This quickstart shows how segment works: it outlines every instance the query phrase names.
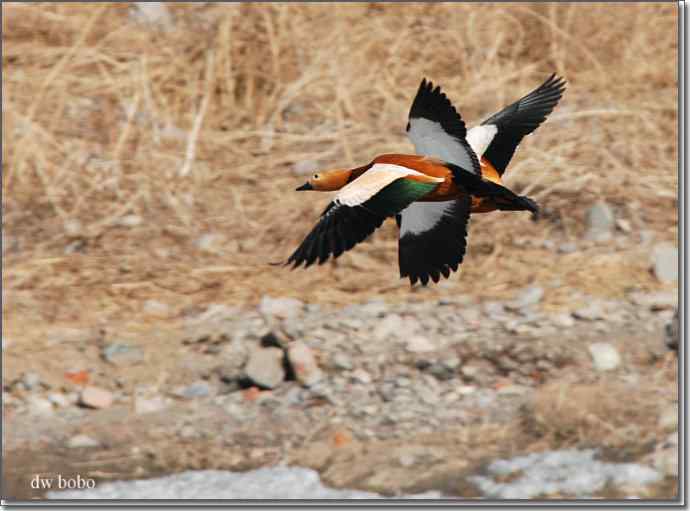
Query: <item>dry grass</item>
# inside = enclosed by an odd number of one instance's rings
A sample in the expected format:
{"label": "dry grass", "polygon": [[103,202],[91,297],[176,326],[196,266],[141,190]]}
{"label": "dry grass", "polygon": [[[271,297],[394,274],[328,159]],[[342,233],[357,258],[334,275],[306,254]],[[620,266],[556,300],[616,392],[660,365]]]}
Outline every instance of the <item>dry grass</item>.
{"label": "dry grass", "polygon": [[[215,300],[250,302],[265,293],[293,295],[326,302],[345,302],[368,294],[409,295],[407,284],[397,281],[395,229],[388,225],[369,243],[330,266],[292,274],[265,264],[285,257],[311,226],[327,198],[292,192],[303,179],[290,171],[296,162],[313,159],[321,168],[362,164],[381,152],[412,151],[403,131],[409,104],[423,75],[442,85],[471,124],[532,88],[553,70],[569,79],[568,92],[546,127],[528,140],[513,162],[507,181],[516,189],[536,197],[550,213],[551,222],[533,225],[522,215],[489,215],[473,220],[471,249],[461,280],[456,277],[447,289],[467,292],[481,275],[486,289],[497,294],[540,276],[530,253],[521,253],[515,242],[517,231],[529,238],[578,236],[584,210],[595,198],[607,198],[636,229],[650,229],[671,240],[676,233],[677,91],[676,61],[677,7],[673,4],[335,4],[174,4],[171,29],[142,24],[133,17],[134,4],[4,4],[3,9],[3,218],[4,286],[16,292],[12,311],[28,319],[65,320],[85,313],[84,301],[91,303],[98,318],[135,313],[142,299],[153,296],[179,305]],[[201,252],[194,243],[204,232],[221,235],[216,252]],[[583,260],[562,265],[577,281]],[[639,270],[634,264],[621,267],[623,281]]]}

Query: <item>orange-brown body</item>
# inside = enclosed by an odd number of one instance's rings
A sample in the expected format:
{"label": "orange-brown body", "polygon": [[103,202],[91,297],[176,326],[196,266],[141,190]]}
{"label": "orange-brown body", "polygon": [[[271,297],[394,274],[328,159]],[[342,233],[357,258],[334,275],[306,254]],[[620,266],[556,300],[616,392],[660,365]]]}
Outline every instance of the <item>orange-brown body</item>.
{"label": "orange-brown body", "polygon": [[[427,176],[444,179],[434,190],[418,201],[425,202],[434,202],[451,200],[459,197],[462,193],[453,180],[453,174],[441,160],[427,156],[398,154],[384,154],[375,158],[370,164],[352,169],[340,169],[320,172],[311,179],[313,189],[323,191],[333,191],[338,190],[364,173],[374,164],[391,164],[404,166],[417,171]],[[497,206],[492,198],[481,198],[472,196],[471,213],[482,213],[497,210]],[[486,179],[502,185],[499,174],[490,162],[482,157],[480,161],[482,177]],[[422,176],[411,175],[407,179],[430,182]]]}

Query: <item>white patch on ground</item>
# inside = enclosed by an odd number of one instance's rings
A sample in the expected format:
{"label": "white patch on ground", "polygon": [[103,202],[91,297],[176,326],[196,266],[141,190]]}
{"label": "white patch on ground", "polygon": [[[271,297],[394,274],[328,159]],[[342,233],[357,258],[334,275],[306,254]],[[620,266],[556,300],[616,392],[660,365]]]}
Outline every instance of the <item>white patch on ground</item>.
{"label": "white patch on ground", "polygon": [[471,147],[480,159],[494,138],[498,130],[496,126],[491,124],[489,125],[484,125],[476,126],[468,130],[466,138]]}
{"label": "white patch on ground", "polygon": [[[662,477],[659,472],[649,467],[634,463],[609,463],[593,459],[597,450],[565,450],[536,453],[507,460],[498,460],[491,463],[488,468],[491,477],[481,476],[472,476],[467,479],[477,485],[486,497],[506,499],[525,499],[557,493],[571,495],[578,498],[589,498],[610,483],[615,486],[640,487],[659,481]],[[507,476],[521,472],[517,477],[508,482],[496,482],[494,476]]]}
{"label": "white patch on ground", "polygon": [[[162,499],[169,500],[202,499],[222,500],[227,499],[384,499],[379,494],[354,490],[339,490],[326,487],[321,483],[318,473],[311,469],[288,467],[269,467],[242,473],[209,470],[205,471],[190,471],[154,479],[104,483],[91,490],[52,492],[47,493],[48,499]],[[400,497],[410,499],[439,499],[442,495],[438,492],[427,492],[423,494]]]}
{"label": "white patch on ground", "polygon": [[336,198],[340,203],[349,206],[355,206],[363,203],[375,195],[385,187],[398,179],[413,175],[424,176],[430,180],[440,183],[445,179],[432,177],[405,166],[392,164],[383,164],[377,163],[362,175],[341,189]]}
{"label": "white patch on ground", "polygon": [[437,224],[447,211],[452,208],[454,201],[446,201],[442,202],[418,202],[410,205],[401,212],[402,216],[400,231],[400,238],[409,233],[413,235],[430,230]]}

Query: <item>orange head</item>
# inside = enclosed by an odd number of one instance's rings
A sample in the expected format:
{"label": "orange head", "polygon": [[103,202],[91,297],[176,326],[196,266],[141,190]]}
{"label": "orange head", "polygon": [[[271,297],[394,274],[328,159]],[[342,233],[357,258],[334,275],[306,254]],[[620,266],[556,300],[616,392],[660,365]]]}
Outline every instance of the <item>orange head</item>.
{"label": "orange head", "polygon": [[333,191],[338,190],[347,184],[352,173],[352,169],[337,169],[318,172],[312,175],[305,184],[295,189],[298,191],[308,190],[323,191]]}

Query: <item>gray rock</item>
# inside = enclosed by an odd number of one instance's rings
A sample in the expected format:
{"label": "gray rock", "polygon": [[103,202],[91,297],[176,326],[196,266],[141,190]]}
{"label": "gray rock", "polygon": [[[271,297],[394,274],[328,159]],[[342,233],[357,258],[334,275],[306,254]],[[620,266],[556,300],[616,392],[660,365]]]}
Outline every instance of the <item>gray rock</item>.
{"label": "gray rock", "polygon": [[351,360],[349,356],[342,352],[338,352],[333,356],[332,363],[335,368],[341,370],[348,370],[352,369],[353,365]]}
{"label": "gray rock", "polygon": [[155,396],[148,398],[140,396],[136,396],[134,402],[135,413],[140,414],[151,413],[160,411],[164,409],[169,405],[166,399],[160,396]]}
{"label": "gray rock", "polygon": [[588,348],[593,360],[594,365],[597,370],[603,371],[612,370],[616,368],[620,365],[621,361],[620,355],[614,346],[608,343],[591,343]]}
{"label": "gray rock", "polygon": [[37,373],[31,372],[27,372],[22,375],[19,381],[21,386],[24,389],[30,391],[38,389],[41,385],[41,381],[40,377]]}
{"label": "gray rock", "polygon": [[595,459],[596,450],[574,450],[568,450],[540,452],[505,460],[494,460],[487,468],[488,477],[483,475],[471,476],[467,478],[478,487],[486,497],[505,499],[528,499],[541,495],[564,494],[582,498],[591,498],[591,495],[601,490],[608,484],[618,487],[625,485],[635,485],[639,487],[658,482],[661,478],[661,473],[651,468],[643,465],[631,463],[607,463]]}
{"label": "gray rock", "polygon": [[615,217],[612,209],[606,202],[600,200],[593,205],[588,211],[586,215],[587,233],[586,231],[585,238],[592,241],[608,241],[611,237],[611,232],[615,224]]}
{"label": "gray rock", "polygon": [[[144,500],[150,499],[187,500],[207,499],[246,500],[255,499],[259,494],[263,499],[282,500],[324,500],[385,499],[379,494],[354,490],[339,490],[324,485],[315,470],[297,467],[276,466],[262,468],[248,472],[230,472],[211,470],[184,472],[160,478],[135,481],[126,481],[104,482],[93,489],[48,492],[47,497],[51,499]],[[395,496],[396,499],[438,499],[442,496],[437,490],[420,494]]]}
{"label": "gray rock", "polygon": [[113,394],[109,391],[95,386],[88,386],[81,390],[79,400],[80,404],[87,407],[96,409],[107,408],[112,405],[114,398]]}
{"label": "gray rock", "polygon": [[551,321],[558,327],[569,328],[575,325],[575,322],[573,318],[570,314],[563,313],[559,313],[551,317]]}
{"label": "gray rock", "polygon": [[591,321],[603,319],[604,317],[604,309],[601,303],[595,300],[591,302],[586,306],[579,309],[573,312],[573,316],[578,319]]}
{"label": "gray rock", "polygon": [[118,366],[127,365],[127,366],[141,363],[144,358],[142,350],[138,347],[130,344],[122,343],[110,343],[102,349],[101,354],[104,360],[114,365]]}
{"label": "gray rock", "polygon": [[500,388],[497,392],[499,395],[512,396],[518,396],[527,394],[530,390],[529,387],[522,385],[507,385]]}
{"label": "gray rock", "polygon": [[372,379],[371,375],[365,370],[360,368],[352,372],[351,377],[354,382],[363,384],[367,384],[371,383]]}
{"label": "gray rock", "polygon": [[30,412],[39,415],[50,415],[54,413],[53,405],[49,400],[39,396],[31,395],[26,398],[26,403]]}
{"label": "gray rock", "polygon": [[64,394],[60,393],[50,393],[47,397],[50,402],[55,406],[63,408],[68,406],[72,403],[68,397]]}
{"label": "gray rock", "polygon": [[483,304],[483,309],[485,313],[488,317],[493,318],[499,317],[505,314],[505,308],[502,302],[490,301]]}
{"label": "gray rock", "polygon": [[211,388],[209,384],[205,381],[200,380],[186,386],[182,386],[177,388],[173,391],[173,395],[185,399],[192,399],[206,397],[211,394]]}
{"label": "gray rock", "polygon": [[390,337],[400,333],[401,329],[402,318],[396,314],[389,314],[380,320],[376,325],[371,335],[372,335],[374,341],[379,343],[385,341]]}
{"label": "gray rock", "polygon": [[420,353],[432,351],[436,349],[433,343],[427,338],[419,335],[416,335],[409,338],[406,343],[406,350],[412,353]]}
{"label": "gray rock", "polygon": [[667,243],[663,243],[655,246],[652,251],[652,265],[654,274],[659,281],[663,283],[672,283],[678,281],[678,249],[673,245]]}
{"label": "gray rock", "polygon": [[263,296],[259,305],[258,309],[261,314],[265,316],[274,316],[282,318],[293,318],[299,315],[304,309],[304,305],[300,300],[292,298],[273,298],[269,296]]}
{"label": "gray rock", "polygon": [[634,292],[629,295],[629,297],[634,304],[655,311],[673,309],[677,306],[678,296],[676,292],[656,292],[652,293]]}
{"label": "gray rock", "polygon": [[558,252],[566,254],[572,253],[576,251],[577,251],[577,244],[574,242],[565,242],[561,244],[560,244],[558,248]]}
{"label": "gray rock", "polygon": [[300,341],[295,341],[289,347],[287,351],[288,359],[298,381],[305,386],[310,386],[322,380],[324,376],[318,365],[313,353],[309,347],[304,343]]}
{"label": "gray rock", "polygon": [[128,215],[125,215],[116,220],[115,224],[124,227],[135,227],[140,225],[143,223],[143,219],[137,215],[132,214]]}
{"label": "gray rock", "polygon": [[676,404],[664,408],[659,417],[659,426],[665,431],[669,432],[674,431],[678,429],[678,408]]}
{"label": "gray rock", "polygon": [[540,286],[529,286],[519,292],[514,300],[506,303],[506,307],[512,310],[518,310],[529,306],[538,304],[542,299],[544,292]]}
{"label": "gray rock", "polygon": [[99,441],[87,435],[83,434],[79,434],[70,438],[66,444],[68,448],[89,448],[98,447],[101,445]]}
{"label": "gray rock", "polygon": [[266,348],[256,348],[250,353],[248,361],[245,367],[245,374],[248,379],[260,386],[271,389],[276,387],[285,379],[285,371],[283,365],[283,352],[280,348],[272,347]]}

